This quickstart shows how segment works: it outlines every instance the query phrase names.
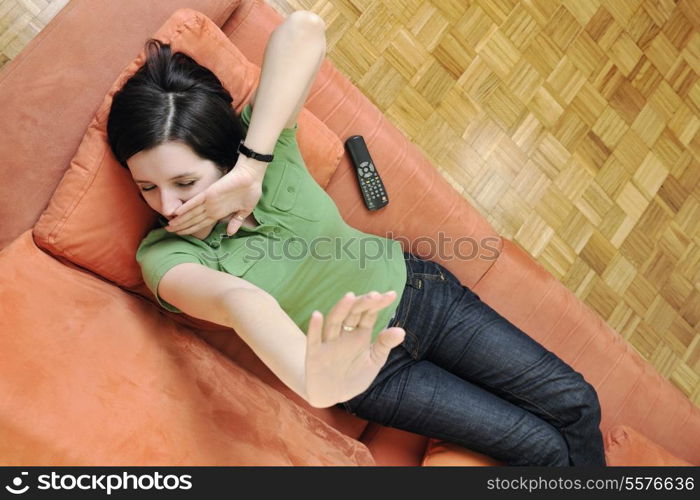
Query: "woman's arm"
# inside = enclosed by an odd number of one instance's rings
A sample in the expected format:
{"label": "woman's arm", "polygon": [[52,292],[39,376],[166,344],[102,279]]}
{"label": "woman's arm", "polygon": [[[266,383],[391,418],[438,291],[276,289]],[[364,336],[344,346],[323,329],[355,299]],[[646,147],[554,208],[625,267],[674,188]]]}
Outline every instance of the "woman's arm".
{"label": "woman's arm", "polygon": [[[286,20],[273,31],[266,47],[259,85],[253,95],[254,104],[247,133],[244,142],[247,147],[261,154],[272,153],[283,128],[293,127],[302,108],[325,55],[325,23],[316,15],[307,11],[296,11],[288,16]],[[237,215],[228,222],[227,231],[229,235],[234,234],[259,201],[267,163],[262,162],[239,155],[234,168],[219,180],[178,208],[175,213],[176,217],[165,229],[180,235],[208,235],[218,220],[228,215]]]}
{"label": "woman's arm", "polygon": [[[255,290],[239,288],[229,291],[224,298],[224,311],[228,312],[226,325],[232,327],[261,360],[270,368],[277,377],[312,406],[320,408],[329,407],[352,398],[368,388],[386,361],[391,350],[403,340],[405,333],[402,328],[384,329],[373,344],[370,340],[378,312],[396,299],[396,294],[393,290],[383,294],[372,292],[358,297],[347,295],[340,299],[326,316],[316,313],[312,315],[306,336],[271,295]],[[356,317],[360,318],[355,330],[349,332],[341,330],[342,323]]]}
{"label": "woman's arm", "polygon": [[280,307],[276,299],[260,288],[239,277],[209,268],[197,263],[182,263],[173,267],[164,274],[157,286],[157,291],[161,298],[190,316],[233,328],[258,356],[286,385],[308,402],[304,369],[304,360],[306,339],[303,333]]}
{"label": "woman's arm", "polygon": [[[266,47],[259,83],[252,100],[253,108],[247,134],[244,140],[245,145],[254,151],[265,154],[271,153],[283,128],[292,128],[305,102],[325,55],[326,48],[325,25],[320,17],[310,11],[295,11],[279,26],[272,33]],[[244,157],[240,159],[252,165],[262,180],[267,164]]]}
{"label": "woman's arm", "polygon": [[[233,328],[241,338],[279,379],[311,405],[317,407],[327,407],[350,398],[367,388],[385,362],[391,349],[402,340],[404,333],[401,328],[391,328],[383,331],[374,343],[370,344],[371,331],[375,323],[377,312],[395,300],[395,293],[343,297],[324,318],[312,315],[306,336],[270,294],[244,279],[194,263],[181,263],[170,268],[158,282],[157,291],[161,298],[190,316]],[[358,328],[350,332],[340,332],[340,324],[344,321],[358,322]]]}

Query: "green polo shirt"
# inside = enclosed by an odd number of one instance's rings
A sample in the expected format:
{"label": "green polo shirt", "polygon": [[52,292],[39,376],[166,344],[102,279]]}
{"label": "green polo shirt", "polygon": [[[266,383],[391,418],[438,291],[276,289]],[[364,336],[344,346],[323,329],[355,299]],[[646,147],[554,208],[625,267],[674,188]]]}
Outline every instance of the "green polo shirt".
{"label": "green polo shirt", "polygon": [[[171,267],[184,262],[199,263],[210,268],[238,276],[269,292],[301,330],[306,333],[311,314],[316,308],[326,316],[338,300],[349,291],[359,295],[375,290],[379,292],[395,290],[398,295],[394,302],[379,312],[373,333],[372,342],[393,316],[402,296],[407,274],[401,245],[398,241],[362,232],[346,224],[332,199],[319,185],[308,171],[297,147],[296,126],[282,131],[274,148],[274,161],[268,165],[263,181],[261,198],[252,212],[259,225],[254,228],[242,227],[230,238],[226,233],[227,222],[219,222],[205,239],[171,233],[162,227],[168,224],[165,218],[159,217],[160,228],[152,229],[141,242],[136,254],[145,283],[165,309],[177,313],[183,312],[157,295],[158,282]],[[245,131],[248,126],[252,108],[246,105],[241,115]]]}

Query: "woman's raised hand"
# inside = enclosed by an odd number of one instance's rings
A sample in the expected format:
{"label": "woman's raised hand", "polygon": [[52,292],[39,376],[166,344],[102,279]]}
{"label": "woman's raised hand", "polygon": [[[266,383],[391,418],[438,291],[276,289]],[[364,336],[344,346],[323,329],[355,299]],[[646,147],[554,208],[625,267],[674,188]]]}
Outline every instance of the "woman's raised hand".
{"label": "woman's raised hand", "polygon": [[191,234],[198,237],[197,233],[207,235],[220,219],[230,215],[234,215],[241,218],[232,217],[227,227],[227,234],[232,235],[239,229],[243,221],[253,210],[257,204],[262,194],[262,176],[259,169],[247,163],[246,159],[241,155],[233,169],[201,192],[190,199],[175,211],[176,217],[170,221],[166,229],[179,235]]}
{"label": "woman's raised hand", "polygon": [[[370,343],[373,329],[379,311],[393,302],[396,298],[396,292],[392,290],[383,294],[372,292],[356,297],[351,291],[339,300],[324,319],[322,314],[316,311],[312,314],[307,331],[306,363],[305,367],[308,402],[314,407],[326,407],[348,400],[367,389],[385,363],[391,349],[400,344],[404,340],[405,332],[401,327],[388,328],[380,332],[375,342]],[[356,328],[349,331],[344,329],[343,325]]]}

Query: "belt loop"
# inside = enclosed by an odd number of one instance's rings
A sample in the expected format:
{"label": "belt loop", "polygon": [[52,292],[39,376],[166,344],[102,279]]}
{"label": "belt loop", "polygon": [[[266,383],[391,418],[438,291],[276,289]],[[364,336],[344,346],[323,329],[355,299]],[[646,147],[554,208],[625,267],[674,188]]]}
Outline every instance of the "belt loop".
{"label": "belt loop", "polygon": [[409,252],[405,252],[405,259],[407,274],[407,284],[412,287],[416,289],[422,289],[422,279],[418,277],[415,277],[410,262],[416,260],[413,255]]}
{"label": "belt loop", "polygon": [[413,287],[417,289],[421,289],[422,287],[422,282],[421,278],[417,277],[410,277],[408,281],[408,284]]}

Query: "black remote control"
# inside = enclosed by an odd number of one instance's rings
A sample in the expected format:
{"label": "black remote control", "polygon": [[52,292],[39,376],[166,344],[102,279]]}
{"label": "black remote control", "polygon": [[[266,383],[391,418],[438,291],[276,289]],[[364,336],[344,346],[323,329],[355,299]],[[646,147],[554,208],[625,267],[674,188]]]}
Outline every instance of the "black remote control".
{"label": "black remote control", "polygon": [[388,204],[388,198],[382,181],[370,155],[363,137],[359,135],[355,135],[346,140],[345,145],[349,153],[355,168],[359,184],[364,200],[366,207],[371,211],[380,209]]}

